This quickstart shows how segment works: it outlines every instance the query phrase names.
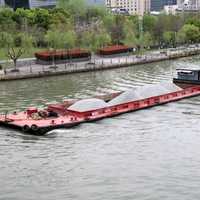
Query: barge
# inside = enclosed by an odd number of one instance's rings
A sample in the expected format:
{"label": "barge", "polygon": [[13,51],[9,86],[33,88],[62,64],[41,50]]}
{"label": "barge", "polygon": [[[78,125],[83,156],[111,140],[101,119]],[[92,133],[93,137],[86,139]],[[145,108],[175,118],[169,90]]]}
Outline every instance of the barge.
{"label": "barge", "polygon": [[[200,81],[194,79],[194,75],[192,79],[190,74],[182,70],[182,73],[178,73],[178,77],[172,81],[175,83],[163,83],[152,85],[143,86],[139,88],[126,91],[88,99],[79,99],[71,101],[66,101],[59,104],[53,104],[49,105],[44,109],[40,110],[36,108],[29,108],[25,111],[19,112],[8,113],[0,115],[0,125],[6,127],[18,129],[26,133],[30,133],[36,135],[43,135],[52,130],[60,128],[69,128],[85,122],[89,122],[111,117],[125,113],[149,108],[155,106],[181,100],[181,99],[188,98],[200,95]],[[192,72],[196,73],[196,70]]]}

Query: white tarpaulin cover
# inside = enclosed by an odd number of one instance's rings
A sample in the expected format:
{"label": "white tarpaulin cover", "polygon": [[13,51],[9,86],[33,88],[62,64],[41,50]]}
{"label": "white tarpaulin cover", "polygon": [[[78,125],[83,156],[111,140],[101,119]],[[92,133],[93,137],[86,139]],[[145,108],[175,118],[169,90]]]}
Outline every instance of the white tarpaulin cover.
{"label": "white tarpaulin cover", "polygon": [[67,109],[69,110],[79,112],[84,112],[103,108],[116,105],[139,100],[155,96],[163,95],[169,93],[170,93],[181,90],[181,88],[172,83],[164,82],[159,84],[151,85],[146,85],[133,90],[131,90],[124,92],[107,103],[104,101],[100,99],[94,98],[81,100],[75,103]]}
{"label": "white tarpaulin cover", "polygon": [[131,90],[124,92],[120,95],[110,101],[108,104],[111,106],[125,103],[138,100],[161,95],[177,91],[181,90],[181,88],[172,83],[164,82],[154,85],[146,85],[133,90]]}
{"label": "white tarpaulin cover", "polygon": [[75,103],[68,108],[68,110],[79,112],[84,112],[92,110],[104,108],[108,106],[108,104],[104,101],[100,99],[92,98],[91,99],[87,99],[81,100]]}
{"label": "white tarpaulin cover", "polygon": [[111,106],[116,105],[128,102],[135,101],[139,99],[142,99],[141,95],[135,90],[136,91],[132,90],[127,90],[129,91],[124,92],[110,101],[108,102],[109,106]]}

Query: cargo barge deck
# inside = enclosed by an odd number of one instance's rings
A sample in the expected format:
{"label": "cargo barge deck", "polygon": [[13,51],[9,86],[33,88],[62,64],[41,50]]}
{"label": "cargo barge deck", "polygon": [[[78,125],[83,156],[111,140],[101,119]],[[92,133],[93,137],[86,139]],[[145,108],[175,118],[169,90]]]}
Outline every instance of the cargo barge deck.
{"label": "cargo barge deck", "polygon": [[59,104],[50,105],[46,108],[42,110],[38,110],[37,108],[29,108],[26,110],[18,113],[14,112],[10,114],[4,114],[0,115],[0,125],[6,127],[18,129],[26,133],[30,133],[36,135],[43,135],[52,130],[60,128],[68,128],[87,122],[99,120],[104,118],[113,117],[124,113],[136,111],[149,108],[160,105],[200,95],[200,70],[178,72],[178,78],[172,80],[176,84],[178,79],[178,86],[172,83],[163,85],[143,87],[136,90],[111,94],[102,97],[64,102]]}
{"label": "cargo barge deck", "polygon": [[59,109],[63,109],[62,114],[54,116],[44,117],[34,117],[33,113],[39,112],[33,108],[32,113],[29,117],[29,110],[25,111],[26,112],[15,113],[7,115],[2,115],[0,118],[0,125],[21,130],[21,131],[37,135],[42,135],[54,129],[61,128],[69,128],[77,125],[84,122],[94,121],[99,120],[103,118],[111,117],[125,113],[135,111],[152,107],[171,102],[177,101],[182,99],[196,96],[200,94],[200,86],[193,86],[195,87],[190,87],[177,92],[170,93],[163,95],[149,98],[131,102],[108,107],[84,112],[79,112],[71,111],[61,105],[57,106],[57,112],[55,106],[53,110],[55,113],[59,113]]}

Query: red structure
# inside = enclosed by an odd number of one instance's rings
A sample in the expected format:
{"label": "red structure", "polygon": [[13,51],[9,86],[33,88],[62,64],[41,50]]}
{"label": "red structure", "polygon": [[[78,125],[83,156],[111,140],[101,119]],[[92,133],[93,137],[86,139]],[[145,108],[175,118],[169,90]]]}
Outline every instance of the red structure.
{"label": "red structure", "polygon": [[86,122],[90,121],[99,120],[103,118],[111,117],[125,113],[130,112],[136,111],[142,109],[144,109],[159,105],[168,103],[195,96],[200,95],[200,86],[192,86],[194,87],[189,87],[175,92],[169,93],[163,95],[150,97],[151,98],[142,99],[112,106],[108,106],[103,108],[92,110],[80,112],[69,109],[70,102],[61,104],[51,105],[47,108],[43,110],[38,110],[34,108],[27,109],[26,111],[17,113],[15,112],[11,114],[0,115],[0,125],[19,129],[25,132],[37,135],[42,135],[46,133],[51,130],[59,128],[66,128],[70,127]]}
{"label": "red structure", "polygon": [[35,56],[38,60],[47,61],[51,61],[56,60],[54,61],[65,60],[73,59],[86,58],[90,58],[91,56],[91,52],[87,50],[83,49],[71,49],[69,50],[55,50],[49,51],[37,52],[36,51]]}
{"label": "red structure", "polygon": [[131,52],[133,49],[133,48],[123,45],[114,45],[112,46],[108,46],[100,49],[96,52],[100,55],[109,55],[118,54]]}

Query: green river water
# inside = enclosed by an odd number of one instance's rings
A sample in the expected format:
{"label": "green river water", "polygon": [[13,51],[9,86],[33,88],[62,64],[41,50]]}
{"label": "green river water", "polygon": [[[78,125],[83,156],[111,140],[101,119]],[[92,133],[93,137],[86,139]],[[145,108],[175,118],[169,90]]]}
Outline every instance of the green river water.
{"label": "green river water", "polygon": [[[200,96],[165,105],[123,115],[91,123],[86,123],[71,129],[56,130],[44,137],[37,137],[23,134],[17,131],[0,128],[0,200],[80,200],[180,200],[199,199],[200,193],[199,187],[200,177]],[[29,106],[41,106],[49,102],[59,102],[66,98],[81,98],[125,90],[147,84],[158,83],[162,81],[170,81],[175,68],[191,68],[200,66],[200,56],[182,59],[118,69],[53,77],[42,79],[37,79],[7,82],[0,82],[0,112],[24,109]]]}

